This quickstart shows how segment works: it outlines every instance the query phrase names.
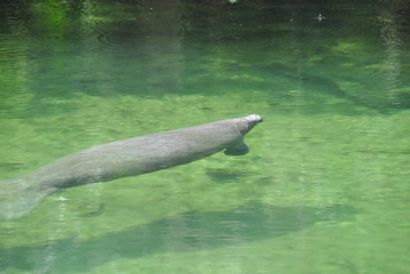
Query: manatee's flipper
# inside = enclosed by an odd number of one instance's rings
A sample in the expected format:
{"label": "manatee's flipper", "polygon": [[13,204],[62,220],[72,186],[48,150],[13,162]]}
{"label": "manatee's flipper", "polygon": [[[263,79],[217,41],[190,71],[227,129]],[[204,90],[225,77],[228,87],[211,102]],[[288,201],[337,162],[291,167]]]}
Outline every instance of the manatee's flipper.
{"label": "manatee's flipper", "polygon": [[242,141],[238,142],[231,146],[227,148],[224,152],[225,155],[234,156],[238,156],[246,154],[249,152],[249,147],[241,140]]}
{"label": "manatee's flipper", "polygon": [[8,220],[16,218],[21,216],[29,212],[38,205],[41,200],[52,192],[52,189],[47,190],[45,189],[41,190],[34,182],[29,181],[27,177],[22,177],[20,178],[0,181],[0,220]]}

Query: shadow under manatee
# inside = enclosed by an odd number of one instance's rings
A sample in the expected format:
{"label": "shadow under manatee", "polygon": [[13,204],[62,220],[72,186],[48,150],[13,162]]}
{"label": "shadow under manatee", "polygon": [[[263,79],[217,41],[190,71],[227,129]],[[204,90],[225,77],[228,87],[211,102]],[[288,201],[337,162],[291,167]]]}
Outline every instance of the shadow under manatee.
{"label": "shadow under manatee", "polygon": [[341,205],[332,205],[324,208],[306,207],[274,207],[257,203],[228,211],[192,212],[179,216],[160,220],[124,231],[109,233],[103,236],[82,241],[71,239],[52,241],[37,246],[24,246],[7,249],[0,249],[0,269],[22,269],[28,271],[36,271],[47,268],[46,272],[55,273],[86,271],[110,261],[118,259],[137,258],[163,252],[183,252],[234,245],[281,236],[289,233],[301,231],[320,221],[335,222],[352,218],[356,211],[353,207]]}

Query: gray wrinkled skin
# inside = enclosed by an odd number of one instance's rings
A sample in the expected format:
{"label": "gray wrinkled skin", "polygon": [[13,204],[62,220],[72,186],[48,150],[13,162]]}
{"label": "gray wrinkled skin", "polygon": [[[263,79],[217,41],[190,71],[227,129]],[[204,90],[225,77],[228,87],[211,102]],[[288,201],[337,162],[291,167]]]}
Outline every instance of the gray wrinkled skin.
{"label": "gray wrinkled skin", "polygon": [[200,159],[220,151],[225,150],[226,155],[241,155],[247,153],[247,147],[243,142],[244,136],[258,123],[263,120],[259,115],[254,114],[244,117],[213,122],[188,128],[184,128],[126,139],[95,146],[59,159],[47,165],[28,175],[15,179],[0,181],[0,219],[10,219],[18,217],[30,211],[45,197],[61,188],[97,182],[109,181],[118,178],[138,175],[187,163]]}

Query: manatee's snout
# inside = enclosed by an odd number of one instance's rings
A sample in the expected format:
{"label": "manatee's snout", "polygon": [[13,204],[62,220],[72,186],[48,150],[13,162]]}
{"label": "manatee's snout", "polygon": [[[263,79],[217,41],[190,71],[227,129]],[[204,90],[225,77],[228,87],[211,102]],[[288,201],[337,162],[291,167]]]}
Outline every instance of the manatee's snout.
{"label": "manatee's snout", "polygon": [[261,116],[257,114],[254,114],[250,115],[244,118],[248,121],[248,122],[254,126],[255,125],[258,123],[262,122],[263,120]]}
{"label": "manatee's snout", "polygon": [[252,114],[242,118],[240,118],[237,124],[237,127],[241,134],[241,135],[245,135],[248,132],[257,124],[263,121],[262,117],[260,115],[256,114]]}

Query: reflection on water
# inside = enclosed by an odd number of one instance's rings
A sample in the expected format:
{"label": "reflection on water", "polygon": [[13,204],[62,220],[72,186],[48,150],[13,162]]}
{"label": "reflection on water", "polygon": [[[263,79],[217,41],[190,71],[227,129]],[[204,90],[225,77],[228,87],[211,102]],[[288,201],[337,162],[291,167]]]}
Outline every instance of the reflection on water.
{"label": "reflection on water", "polygon": [[[381,26],[380,30],[380,34],[383,40],[385,48],[385,55],[383,63],[384,65],[384,70],[383,70],[385,82],[384,87],[386,91],[386,95],[392,97],[397,96],[394,91],[400,87],[400,76],[401,72],[400,55],[403,42],[401,41],[400,34],[398,30],[399,26],[394,11],[394,5],[391,7],[386,7],[380,11],[380,14],[378,18]],[[403,100],[396,100],[396,104],[400,106],[400,101],[404,101],[403,103],[408,104]],[[394,98],[391,99],[395,102]],[[407,98],[409,95],[407,93]]]}
{"label": "reflection on water", "polygon": [[[93,0],[53,1],[44,0],[14,1],[0,2],[0,180],[19,176],[61,157],[93,145],[139,135],[259,112],[266,121],[247,139],[251,151],[247,156],[233,157],[218,154],[198,162],[148,175],[65,190],[47,198],[41,206],[21,219],[0,223],[0,273],[135,273],[197,273],[407,273],[410,266],[408,245],[409,209],[409,147],[410,65],[410,5],[408,1],[274,1],[263,0],[213,1],[97,1]],[[318,21],[319,14],[326,18]]]}

